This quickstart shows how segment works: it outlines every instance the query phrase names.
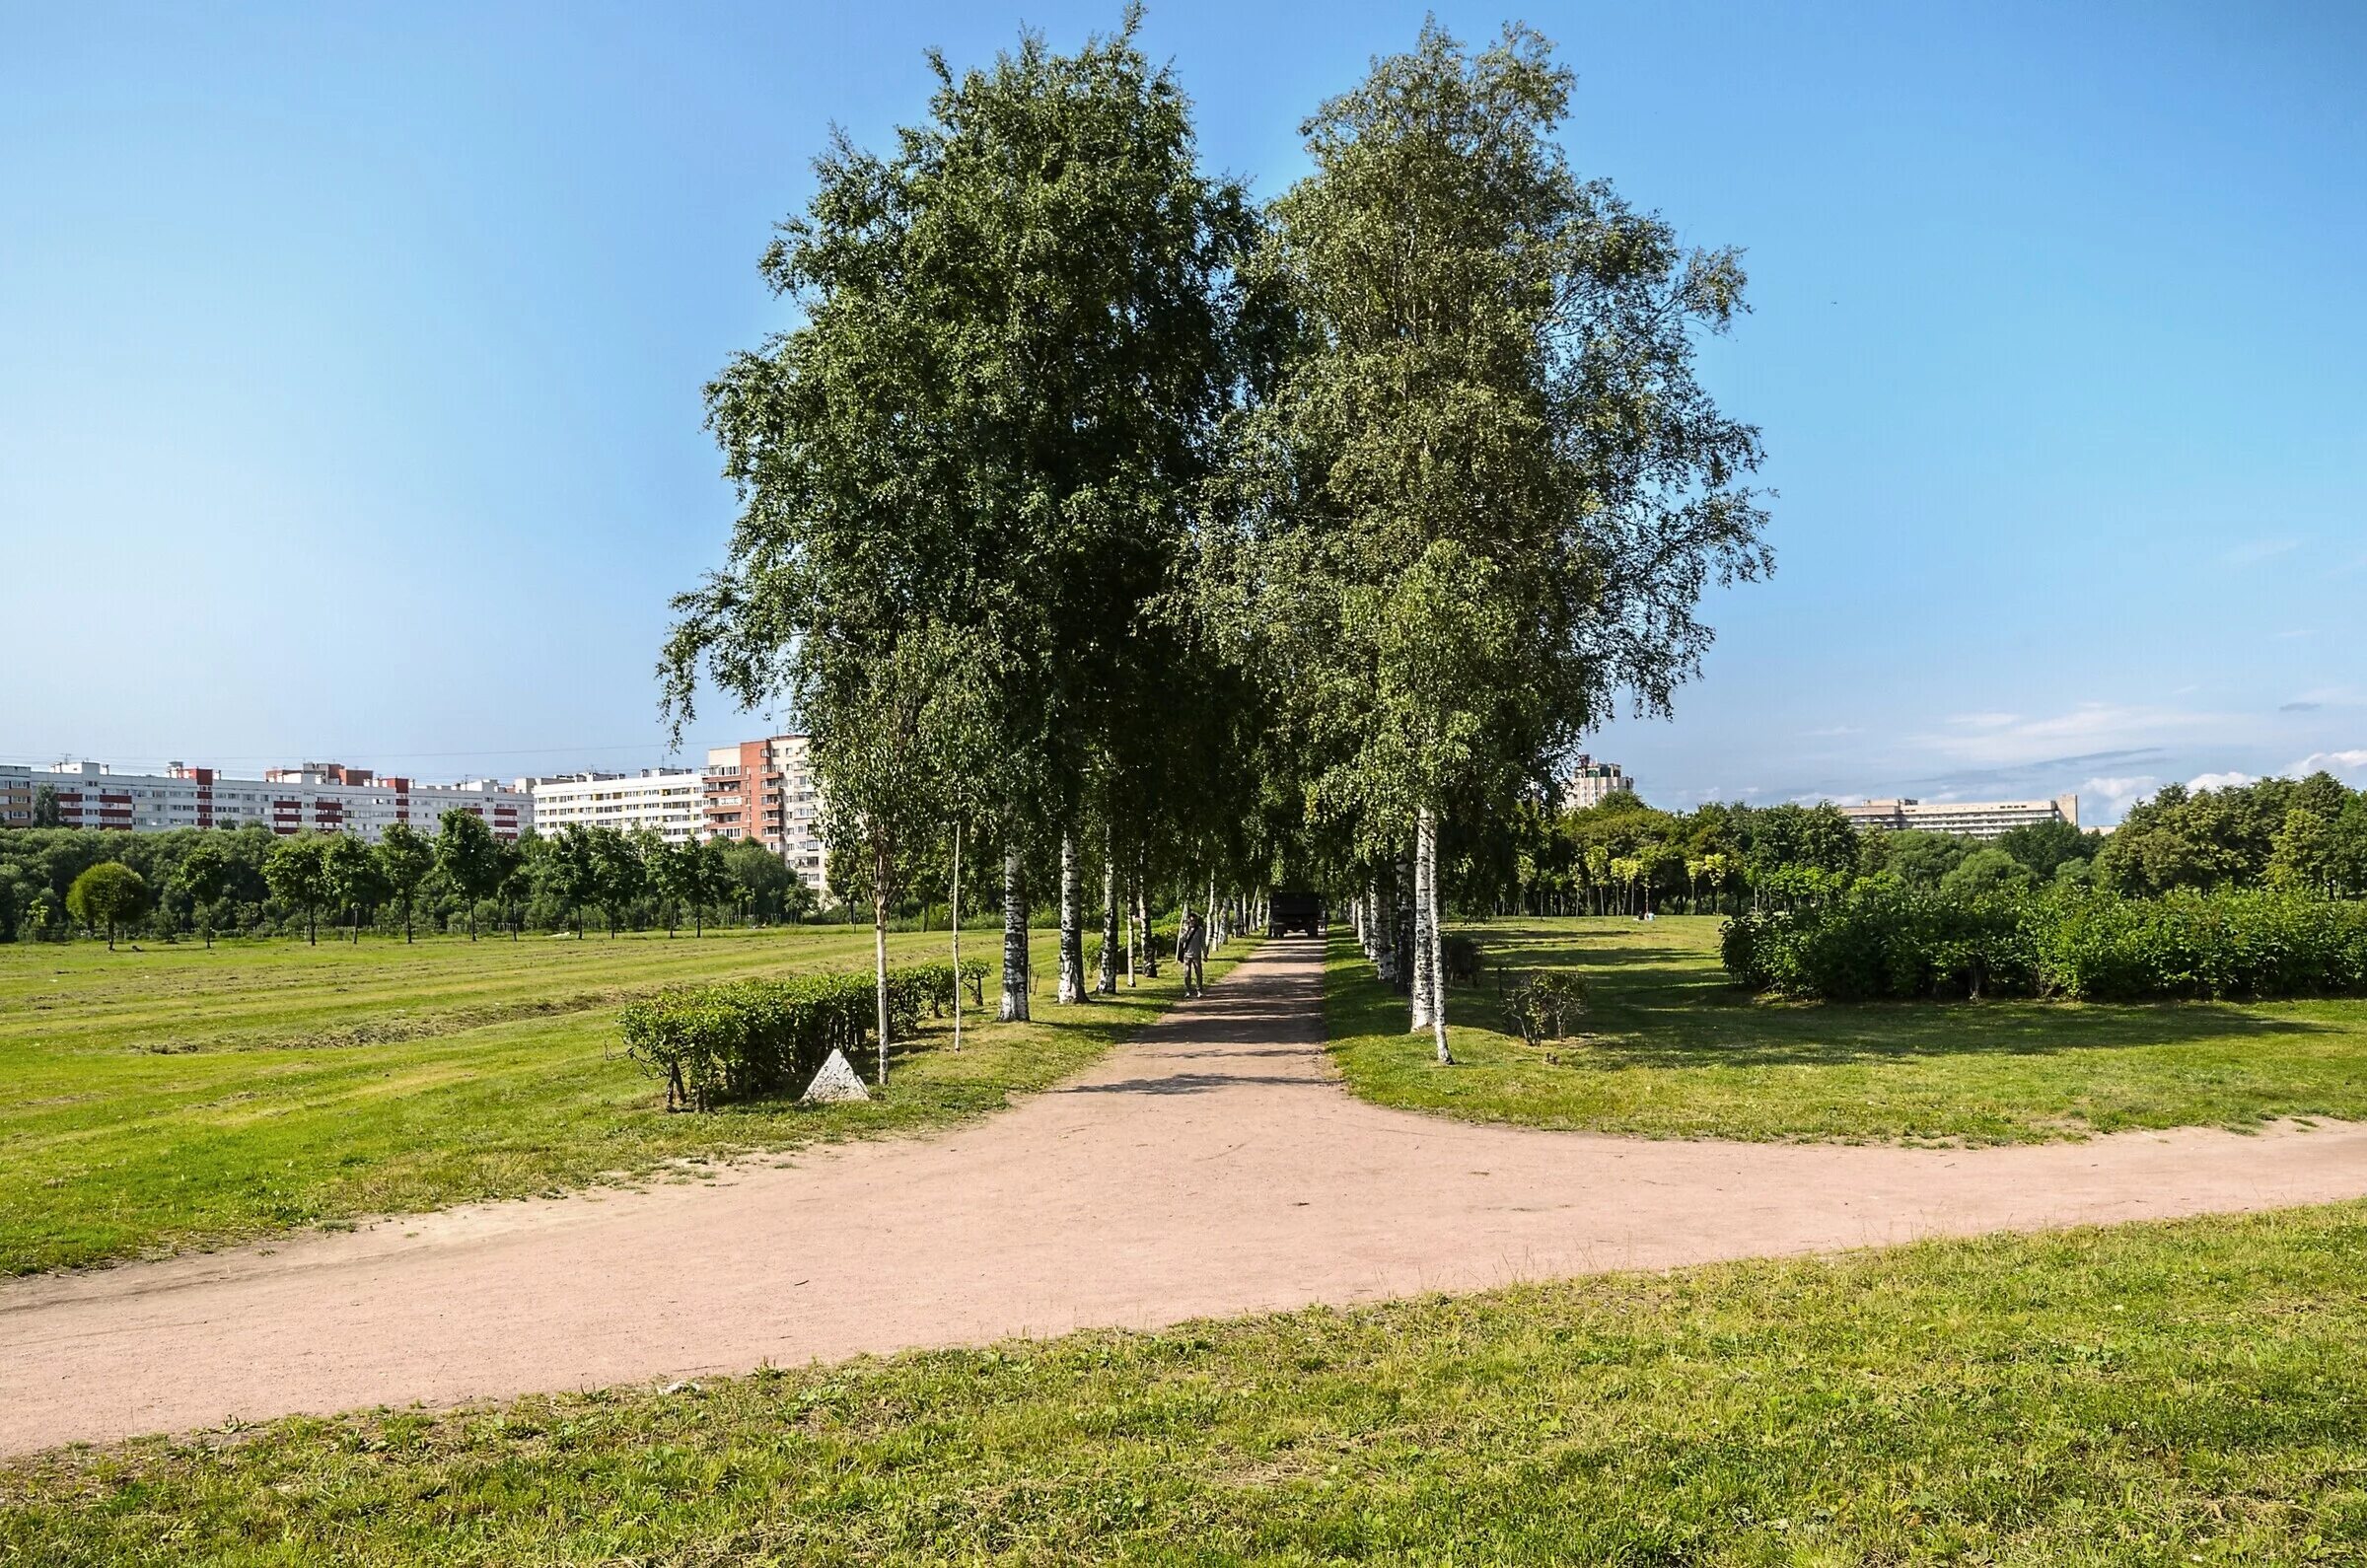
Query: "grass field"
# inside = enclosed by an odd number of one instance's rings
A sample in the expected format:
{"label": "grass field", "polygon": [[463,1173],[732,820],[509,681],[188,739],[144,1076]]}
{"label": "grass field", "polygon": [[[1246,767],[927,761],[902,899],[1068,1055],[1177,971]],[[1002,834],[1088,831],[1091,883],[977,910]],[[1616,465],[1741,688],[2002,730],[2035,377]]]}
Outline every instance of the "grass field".
{"label": "grass field", "polygon": [[[700,1116],[664,1114],[661,1089],[621,1055],[613,1015],[624,999],[671,983],[870,965],[870,932],[810,927],[688,935],[360,944],[188,944],[110,953],[98,944],[0,946],[0,1273],[23,1273],[257,1237],[291,1227],[559,1189],[755,1151],[928,1125],[1001,1106],[1009,1095],[1058,1081],[1160,1011],[1178,994],[1174,973],[1084,1009],[1050,1006],[1051,935],[1038,935],[1039,1022],[966,1030],[967,1049],[950,1052],[950,1027],[934,1026],[893,1061],[890,1092],[872,1105],[821,1107],[765,1103]],[[941,934],[892,937],[898,961],[943,956]],[[993,960],[1000,932],[965,933],[965,953]]]}
{"label": "grass field", "polygon": [[1656,1136],[1766,1139],[2030,1142],[2123,1129],[2193,1125],[2254,1126],[2268,1116],[2367,1118],[2367,1002],[2104,1005],[2020,1002],[1845,1005],[1759,1002],[1730,987],[1717,961],[1717,918],[1675,916],[1644,925],[1614,918],[1494,922],[1470,926],[1491,967],[1570,966],[1589,981],[1593,996],[1583,1036],[1534,1050],[1502,1024],[1490,974],[1479,989],[1451,992],[1452,1046],[1463,1065],[1445,1071],[1431,1064],[1429,1036],[1406,1034],[1404,1001],[1374,980],[1349,937],[1335,936],[1327,956],[1327,1022],[1332,1050],[1353,1090],[1369,1100],[1472,1118]]}
{"label": "grass field", "polygon": [[495,1410],[286,1421],[233,1436],[54,1454],[0,1467],[0,1560],[53,1565],[153,1564],[1126,1562],[2294,1564],[2367,1560],[2367,1205],[1929,1246],[1827,1259],[1751,1263],[1194,1325],[1153,1336],[1099,1334],[650,1389],[530,1398]]}

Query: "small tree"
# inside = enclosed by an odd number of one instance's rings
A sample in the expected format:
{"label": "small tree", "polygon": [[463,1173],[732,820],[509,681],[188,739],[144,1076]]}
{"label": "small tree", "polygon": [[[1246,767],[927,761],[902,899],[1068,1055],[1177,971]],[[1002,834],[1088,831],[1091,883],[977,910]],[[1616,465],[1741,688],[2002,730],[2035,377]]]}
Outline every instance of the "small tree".
{"label": "small tree", "polygon": [[732,878],[724,844],[721,840],[710,839],[696,846],[695,877],[693,884],[692,903],[694,918],[694,937],[704,934],[702,926],[698,923],[703,910],[713,908],[730,895]]}
{"label": "small tree", "polygon": [[599,826],[589,830],[593,895],[601,905],[611,939],[617,934],[621,916],[642,894],[648,883],[648,872],[639,843],[614,827]]}
{"label": "small tree", "polygon": [[2325,893],[2332,887],[2337,859],[2337,836],[2333,824],[2318,812],[2306,806],[2290,807],[2271,841],[2271,854],[2265,870],[2265,881],[2272,887]]}
{"label": "small tree", "polygon": [[472,942],[476,937],[474,916],[478,901],[496,895],[504,874],[504,857],[490,827],[477,813],[460,807],[443,813],[434,849],[435,864],[467,906],[467,933]]}
{"label": "small tree", "polygon": [[598,897],[601,890],[599,857],[590,831],[572,822],[543,842],[541,852],[535,862],[536,879],[540,888],[559,900],[580,941],[584,936],[582,904]]}
{"label": "small tree", "polygon": [[413,941],[412,914],[416,890],[436,864],[432,842],[402,821],[388,825],[375,852],[380,876],[398,901],[402,913],[406,946]]}
{"label": "small tree", "polygon": [[67,894],[67,912],[90,928],[105,928],[108,949],[113,950],[116,927],[146,911],[151,897],[147,881],[129,867],[115,861],[106,861],[85,870],[72,884]]}
{"label": "small tree", "polygon": [[317,911],[328,894],[327,874],[323,855],[325,840],[301,834],[275,843],[265,857],[262,874],[269,891],[281,903],[302,913],[307,923],[308,945],[317,945]]}
{"label": "small tree", "polygon": [[504,914],[508,919],[514,944],[518,940],[520,921],[516,913],[518,904],[531,894],[541,840],[530,830],[516,841],[493,840],[489,875],[493,895],[502,901]]}
{"label": "small tree", "polygon": [[2020,891],[2029,888],[2034,880],[2030,871],[2005,850],[1988,846],[1973,851],[1940,880],[1940,889],[1949,893],[1977,895]]}
{"label": "small tree", "polygon": [[329,839],[322,853],[327,895],[348,913],[352,943],[358,945],[362,911],[384,897],[388,888],[372,849],[357,836],[341,832]]}
{"label": "small tree", "polygon": [[206,947],[210,949],[212,935],[210,907],[226,891],[234,869],[230,856],[211,834],[199,837],[182,856],[173,875],[172,884],[191,900],[194,920]]}

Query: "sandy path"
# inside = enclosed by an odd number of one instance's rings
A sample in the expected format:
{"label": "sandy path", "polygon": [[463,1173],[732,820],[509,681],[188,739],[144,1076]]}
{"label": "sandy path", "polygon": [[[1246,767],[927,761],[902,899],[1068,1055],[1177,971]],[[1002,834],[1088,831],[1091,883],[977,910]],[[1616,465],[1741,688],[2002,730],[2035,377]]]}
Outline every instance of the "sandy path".
{"label": "sandy path", "polygon": [[744,1168],[725,1183],[482,1206],[249,1249],[0,1285],[0,1452],[382,1403],[434,1403],[1108,1325],[1124,1326],[1596,1271],[1901,1242],[1917,1237],[2319,1202],[2367,1193],[2367,1124],[2248,1137],[2203,1130],[2118,1136],[2084,1144],[1952,1151],[1646,1141],[1461,1123],[1365,1105],[1336,1087],[1321,1049],[1320,965],[1314,945],[1283,943],[1242,963],[1205,1003],[1184,1007],[1077,1082],[952,1134],[812,1152],[790,1166]]}

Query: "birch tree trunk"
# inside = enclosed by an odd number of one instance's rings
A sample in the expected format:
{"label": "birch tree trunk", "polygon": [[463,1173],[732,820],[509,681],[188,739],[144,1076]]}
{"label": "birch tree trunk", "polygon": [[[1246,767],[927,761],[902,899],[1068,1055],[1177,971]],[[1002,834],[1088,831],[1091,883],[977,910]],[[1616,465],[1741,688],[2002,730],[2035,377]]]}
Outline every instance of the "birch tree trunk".
{"label": "birch tree trunk", "polygon": [[1431,819],[1426,809],[1417,813],[1413,868],[1413,923],[1410,987],[1410,1031],[1418,1031],[1431,1027],[1434,1008],[1434,969],[1431,956],[1436,945],[1431,923]]}
{"label": "birch tree trunk", "polygon": [[876,1081],[883,1089],[886,1083],[889,1045],[889,994],[886,921],[888,917],[887,897],[883,891],[885,867],[875,867],[874,883],[875,989],[878,1052]]}
{"label": "birch tree trunk", "polygon": [[1074,828],[1063,828],[1060,849],[1060,919],[1056,999],[1061,1004],[1080,1003],[1086,998],[1082,939],[1083,891]]}
{"label": "birch tree trunk", "polygon": [[1127,891],[1127,904],[1125,914],[1125,976],[1128,989],[1137,986],[1136,968],[1137,927],[1136,915],[1140,905],[1139,885],[1130,885]]}
{"label": "birch tree trunk", "polygon": [[1431,1016],[1438,1064],[1453,1065],[1447,1031],[1443,929],[1440,923],[1440,901],[1437,856],[1437,821],[1434,814],[1425,809],[1418,814],[1417,832],[1421,841],[1417,854],[1427,868],[1423,880],[1429,937],[1429,989],[1432,1003]]}
{"label": "birch tree trunk", "polygon": [[1154,934],[1148,907],[1148,894],[1144,876],[1138,876],[1136,884],[1136,910],[1141,933],[1142,951],[1142,968],[1145,976],[1154,979],[1159,978],[1159,950]]}
{"label": "birch tree trunk", "polygon": [[961,879],[962,825],[958,820],[954,827],[951,858],[951,948],[953,971],[953,1050],[959,1053],[963,1043],[963,1021],[962,1014],[963,984],[961,951]]}
{"label": "birch tree trunk", "polygon": [[1097,994],[1113,994],[1116,988],[1116,966],[1118,906],[1114,866],[1110,854],[1106,836],[1102,895],[1103,912],[1102,931],[1102,947],[1095,987]]}
{"label": "birch tree trunk", "polygon": [[1414,877],[1410,842],[1399,864],[1399,877],[1392,892],[1392,909],[1393,984],[1400,993],[1409,993],[1413,982],[1414,923]]}
{"label": "birch tree trunk", "polygon": [[1002,989],[998,1020],[1006,1022],[1030,1019],[1028,913],[1024,883],[1024,858],[1015,835],[1006,841],[1004,872],[1004,916]]}

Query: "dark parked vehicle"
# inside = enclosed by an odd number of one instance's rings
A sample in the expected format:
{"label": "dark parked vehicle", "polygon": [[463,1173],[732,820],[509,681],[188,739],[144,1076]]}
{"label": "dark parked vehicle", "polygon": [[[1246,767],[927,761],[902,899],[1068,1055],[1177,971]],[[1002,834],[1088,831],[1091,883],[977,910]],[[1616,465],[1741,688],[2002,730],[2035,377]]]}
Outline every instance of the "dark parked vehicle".
{"label": "dark parked vehicle", "polygon": [[1324,914],[1324,902],[1318,893],[1302,891],[1276,891],[1269,899],[1269,936],[1280,936],[1296,931],[1311,937],[1320,935]]}

